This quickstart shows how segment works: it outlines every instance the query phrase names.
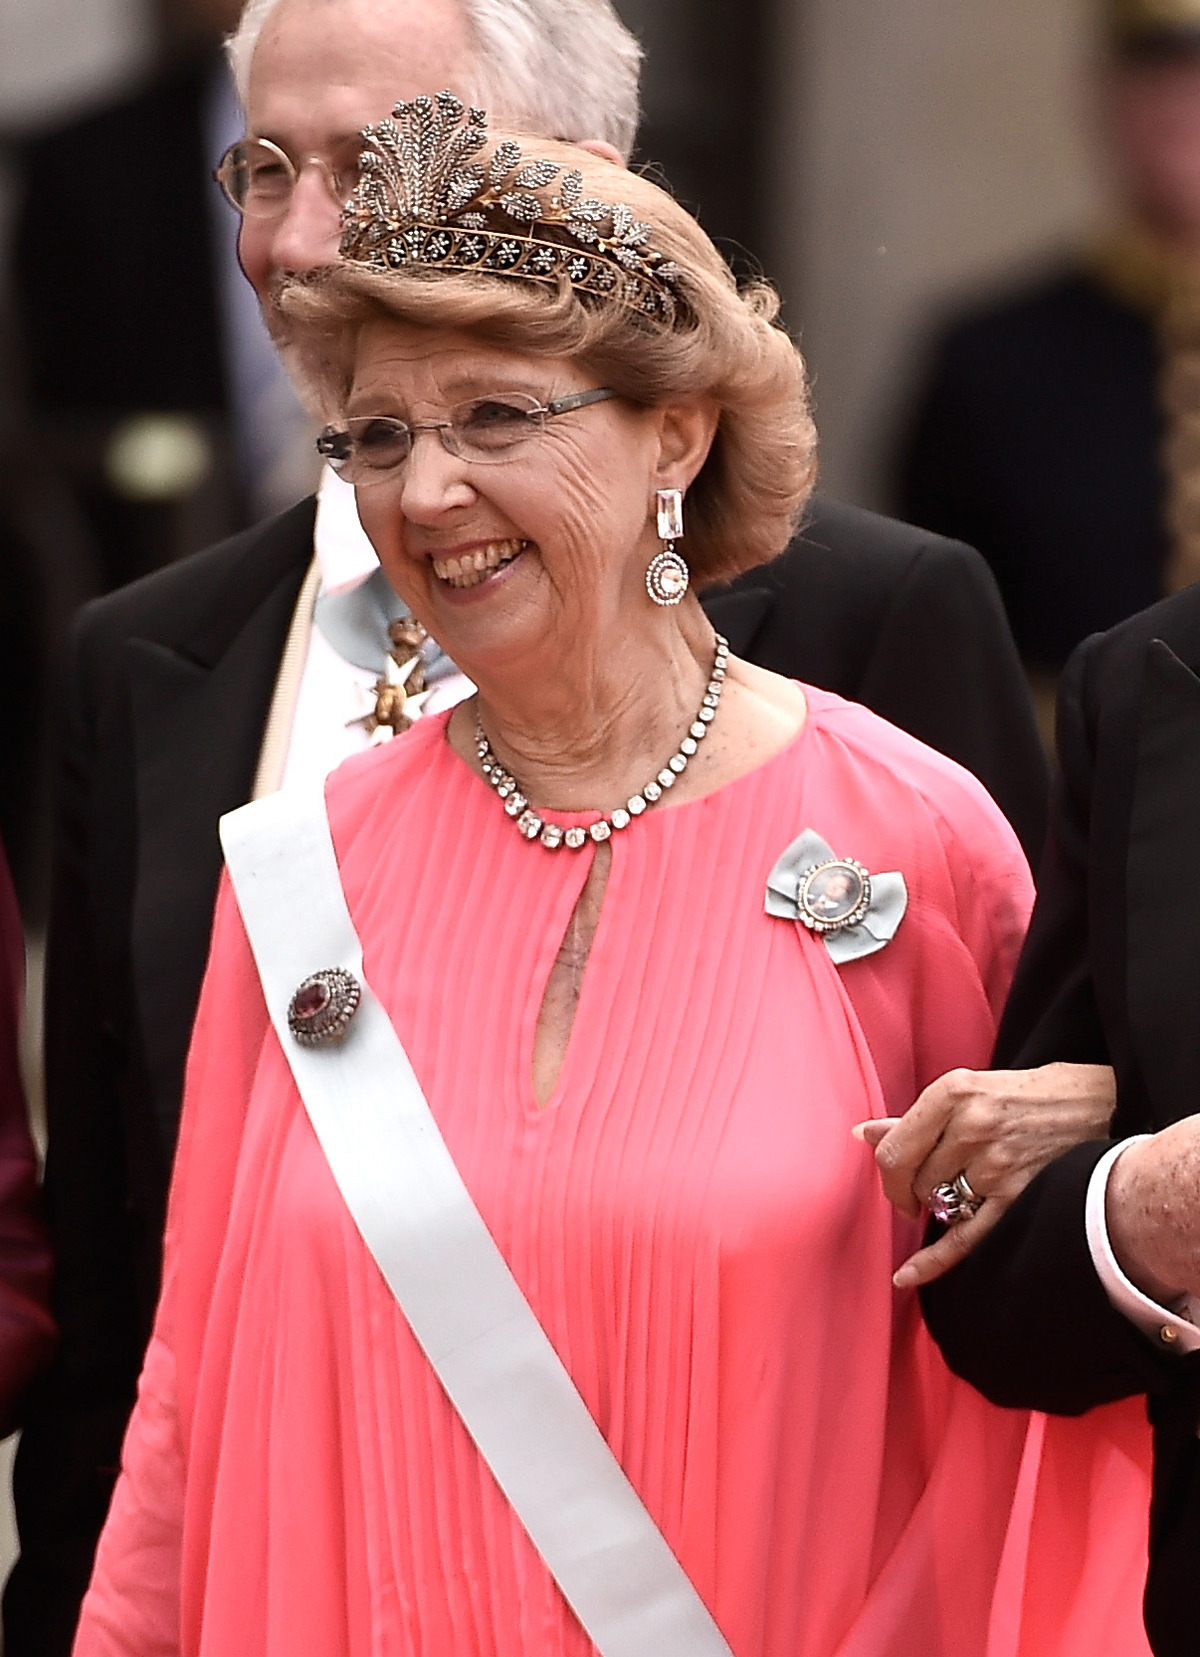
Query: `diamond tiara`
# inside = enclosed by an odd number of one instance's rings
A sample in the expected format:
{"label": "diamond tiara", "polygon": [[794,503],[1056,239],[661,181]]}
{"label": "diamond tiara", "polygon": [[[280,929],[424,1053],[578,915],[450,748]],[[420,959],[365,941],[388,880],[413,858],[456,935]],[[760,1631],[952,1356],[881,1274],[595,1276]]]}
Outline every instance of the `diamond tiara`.
{"label": "diamond tiara", "polygon": [[637,221],[628,206],[583,197],[583,174],[543,159],[524,160],[520,146],[510,138],[497,144],[486,165],[474,159],[488,142],[487,114],[444,91],[396,104],[391,118],[364,129],[359,181],[342,214],[341,258],[382,272],[414,266],[552,282],[565,276],[574,288],[624,305],[653,320],[670,326],[676,314],[678,266],[647,245],[651,226]]}

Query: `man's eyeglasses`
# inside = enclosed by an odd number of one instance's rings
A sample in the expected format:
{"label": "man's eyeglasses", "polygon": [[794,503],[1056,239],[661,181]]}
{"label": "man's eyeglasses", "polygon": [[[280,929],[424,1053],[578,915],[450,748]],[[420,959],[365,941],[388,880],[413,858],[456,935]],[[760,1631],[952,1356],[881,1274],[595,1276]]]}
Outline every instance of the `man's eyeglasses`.
{"label": "man's eyeglasses", "polygon": [[283,150],[268,139],[250,138],[234,144],[226,152],[213,175],[234,207],[245,216],[264,219],[282,217],[287,211],[301,171],[308,165],[315,166],[321,171],[330,194],[340,209],[347,204],[359,178],[358,151],[340,168],[315,155],[304,158],[297,167]]}
{"label": "man's eyeglasses", "polygon": [[416,432],[436,431],[444,449],[453,456],[474,463],[499,463],[511,458],[517,451],[542,437],[547,419],[620,395],[611,389],[595,389],[561,397],[543,404],[530,394],[509,391],[470,399],[449,408],[447,420],[412,424],[389,416],[365,416],[349,419],[343,427],[326,427],[317,440],[317,450],[343,479],[358,486],[387,481],[410,457]]}

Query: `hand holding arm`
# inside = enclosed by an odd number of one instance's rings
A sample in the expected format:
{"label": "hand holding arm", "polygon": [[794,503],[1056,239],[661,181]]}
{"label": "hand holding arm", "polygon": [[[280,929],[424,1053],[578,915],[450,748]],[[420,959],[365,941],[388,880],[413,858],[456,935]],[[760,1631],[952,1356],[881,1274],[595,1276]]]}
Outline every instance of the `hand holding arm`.
{"label": "hand holding arm", "polygon": [[873,1147],[888,1197],[905,1216],[916,1218],[936,1187],[962,1173],[981,1202],[974,1216],[949,1228],[941,1238],[906,1261],[895,1276],[898,1288],[934,1281],[969,1253],[1040,1170],[1065,1151],[1086,1140],[1105,1137],[1115,1101],[1114,1075],[1108,1066],[1054,1063],[1029,1071],[952,1071],[929,1086],[902,1119],[861,1124],[856,1133]]}

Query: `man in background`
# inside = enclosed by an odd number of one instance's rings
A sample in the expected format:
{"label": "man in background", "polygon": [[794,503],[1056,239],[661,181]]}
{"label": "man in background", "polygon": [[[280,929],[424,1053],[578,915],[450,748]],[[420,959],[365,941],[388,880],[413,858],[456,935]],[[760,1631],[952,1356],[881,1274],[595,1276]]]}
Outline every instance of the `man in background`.
{"label": "man in background", "polygon": [[[220,861],[217,817],[254,795],[317,777],[380,734],[390,637],[403,620],[358,524],[350,491],[328,474],[316,499],[87,607],[76,630],[64,704],[55,890],[49,946],[46,1048],[49,1132],[46,1194],[57,1257],[54,1300],[62,1338],[58,1363],[22,1439],[15,1485],[22,1554],[4,1596],[6,1657],[65,1657],[106,1509],[158,1285],[164,1202],[178,1119],[184,1060],[203,967]],[[516,129],[589,142],[609,156],[627,159],[636,129],[639,47],[604,0],[250,0],[232,48],[252,158],[264,150],[291,180],[276,216],[242,221],[240,260],[268,313],[273,277],[335,258],[340,207],[353,183],[359,130],[402,98],[447,86]],[[1015,652],[987,569],[970,549],[825,501],[776,565],[707,600],[711,616],[743,656],[864,701],[974,769],[1035,849],[1044,808],[1042,759]],[[432,709],[470,689],[430,644],[424,663]],[[234,194],[248,151],[237,145],[222,172]]]}
{"label": "man in background", "polygon": [[1200,577],[1200,0],[1103,0],[1105,44],[1095,97],[1122,211],[1114,227],[1057,273],[964,314],[937,341],[901,457],[898,499],[905,517],[980,548],[997,577],[1021,655],[1039,678],[1051,683],[1076,644]]}

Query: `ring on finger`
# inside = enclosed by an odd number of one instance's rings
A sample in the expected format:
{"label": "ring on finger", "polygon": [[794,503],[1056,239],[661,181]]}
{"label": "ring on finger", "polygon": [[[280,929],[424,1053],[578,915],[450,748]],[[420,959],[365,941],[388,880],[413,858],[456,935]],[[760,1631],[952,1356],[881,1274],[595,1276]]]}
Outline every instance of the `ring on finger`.
{"label": "ring on finger", "polygon": [[952,1183],[964,1206],[976,1211],[982,1204],[982,1200],[973,1190],[968,1181],[965,1170],[959,1172]]}
{"label": "ring on finger", "polygon": [[930,1195],[929,1204],[931,1213],[936,1220],[945,1225],[952,1226],[970,1218],[977,1212],[983,1201],[975,1194],[968,1181],[964,1169],[952,1180],[935,1186]]}

